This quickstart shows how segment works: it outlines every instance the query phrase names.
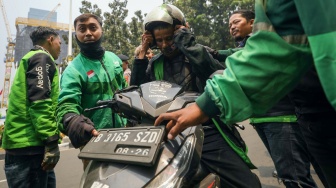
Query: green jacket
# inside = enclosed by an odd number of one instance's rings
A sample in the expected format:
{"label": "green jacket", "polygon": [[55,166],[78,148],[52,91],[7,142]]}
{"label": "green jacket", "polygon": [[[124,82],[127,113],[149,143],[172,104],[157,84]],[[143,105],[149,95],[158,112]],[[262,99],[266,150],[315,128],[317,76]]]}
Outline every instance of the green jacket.
{"label": "green jacket", "polygon": [[119,117],[118,115],[114,114],[115,123],[112,122],[112,111],[108,108],[87,112],[83,112],[87,108],[91,108],[96,106],[96,101],[112,99],[114,93],[111,88],[111,85],[118,90],[123,88],[126,86],[126,82],[123,76],[123,71],[121,66],[122,62],[114,53],[106,51],[104,55],[103,60],[105,66],[111,79],[110,80],[100,61],[87,58],[80,53],[67,67],[61,77],[61,81],[60,83],[61,89],[59,97],[59,103],[56,112],[60,130],[64,131],[62,123],[63,117],[65,114],[70,113],[82,114],[92,120],[96,129],[116,127],[122,127],[124,124],[124,120]]}
{"label": "green jacket", "polygon": [[59,90],[59,80],[58,71],[52,56],[46,52],[35,48],[30,51],[21,59],[19,68],[17,70],[11,89],[9,97],[9,103],[6,117],[4,134],[3,137],[3,149],[15,149],[36,146],[44,146],[44,141],[50,137],[59,134],[55,116],[55,112]]}
{"label": "green jacket", "polygon": [[[296,85],[305,72],[315,65],[325,92],[331,104],[336,108],[336,91],[335,84],[330,80],[336,80],[336,25],[333,19],[336,8],[336,1],[332,0],[328,0],[322,3],[319,1],[311,1],[308,3],[304,1],[282,0],[267,0],[269,1],[256,0],[255,8],[256,16],[254,27],[254,33],[247,42],[243,50],[235,53],[227,58],[226,63],[227,68],[222,75],[215,76],[212,80],[208,80],[205,91],[196,101],[199,107],[210,116],[217,114],[221,114],[221,118],[224,122],[229,123],[240,122],[254,115],[262,115]],[[287,15],[285,16],[275,16],[273,15]]]}

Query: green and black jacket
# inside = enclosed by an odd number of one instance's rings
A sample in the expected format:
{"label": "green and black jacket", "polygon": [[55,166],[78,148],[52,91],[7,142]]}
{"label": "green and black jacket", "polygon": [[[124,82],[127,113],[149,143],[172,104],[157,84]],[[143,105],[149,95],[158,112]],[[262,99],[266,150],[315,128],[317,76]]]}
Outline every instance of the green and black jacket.
{"label": "green and black jacket", "polygon": [[[57,103],[57,99],[59,94],[59,82],[58,71],[53,58],[48,52],[44,51],[37,47],[35,47],[21,59],[19,68],[17,70],[11,89],[7,114],[5,124],[5,128],[3,138],[3,146],[8,152],[15,150],[16,153],[21,151],[16,149],[22,149],[29,152],[34,152],[33,150],[39,148],[39,153],[44,152],[44,143],[51,137],[59,134],[55,116],[55,111]],[[35,147],[37,146],[43,146],[43,147]]]}

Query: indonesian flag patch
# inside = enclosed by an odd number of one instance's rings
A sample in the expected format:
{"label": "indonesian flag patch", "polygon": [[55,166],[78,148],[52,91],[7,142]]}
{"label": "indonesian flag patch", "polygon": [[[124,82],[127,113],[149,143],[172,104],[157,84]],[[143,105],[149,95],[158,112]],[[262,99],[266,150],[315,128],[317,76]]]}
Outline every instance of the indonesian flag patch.
{"label": "indonesian flag patch", "polygon": [[94,76],[95,74],[93,70],[91,70],[87,72],[88,77],[90,78]]}

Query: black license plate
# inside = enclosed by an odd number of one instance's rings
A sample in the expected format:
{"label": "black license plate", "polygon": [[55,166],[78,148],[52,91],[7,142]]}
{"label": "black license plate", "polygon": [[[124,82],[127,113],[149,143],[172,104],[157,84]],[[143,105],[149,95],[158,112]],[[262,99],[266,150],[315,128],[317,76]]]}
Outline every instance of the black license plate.
{"label": "black license plate", "polygon": [[105,161],[114,161],[126,163],[138,164],[143,165],[150,166],[154,164],[162,141],[165,130],[164,126],[153,127],[155,126],[137,127],[122,128],[106,129],[99,130],[100,134],[96,137],[93,137],[85,146],[81,151],[78,156],[79,158],[84,159],[96,160]]}

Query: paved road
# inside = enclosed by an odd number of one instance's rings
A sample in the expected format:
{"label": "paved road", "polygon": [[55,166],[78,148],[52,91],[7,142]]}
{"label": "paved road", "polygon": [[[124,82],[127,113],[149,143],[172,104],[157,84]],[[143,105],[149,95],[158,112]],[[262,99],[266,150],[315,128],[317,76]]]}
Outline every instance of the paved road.
{"label": "paved road", "polygon": [[[257,174],[261,181],[263,188],[284,188],[283,184],[279,184],[276,178],[272,178],[272,173],[274,169],[273,163],[260,139],[255,131],[247,122],[243,122],[246,128],[244,131],[240,131],[249,148],[249,155],[252,161],[259,169],[253,170]],[[81,161],[77,157],[79,151],[73,148],[67,149],[63,148],[61,152],[61,159],[55,169],[57,180],[57,187],[61,188],[65,187],[69,187],[74,188],[79,186],[81,175],[83,173]],[[3,167],[3,160],[0,160],[0,188],[8,188],[5,178]],[[323,187],[317,176],[312,169],[312,174],[319,187],[323,188]]]}
{"label": "paved road", "polygon": [[[70,148],[72,149],[64,148],[62,149],[61,150],[61,158],[55,169],[57,183],[57,187],[60,188],[75,188],[79,187],[79,183],[81,178],[81,174],[83,173],[81,161],[77,158],[79,151],[78,149]],[[0,159],[0,188],[8,188],[3,169],[4,161]]]}
{"label": "paved road", "polygon": [[[286,187],[282,184],[279,184],[277,179],[273,177],[272,176],[272,172],[275,170],[274,165],[271,159],[269,154],[266,149],[261,140],[252,126],[248,124],[248,121],[247,121],[240,123],[245,126],[245,130],[241,131],[240,132],[243,138],[248,146],[249,152],[248,154],[254,165],[258,167],[258,169],[252,171],[260,178],[260,180],[263,188],[281,188]],[[314,170],[312,169],[311,171],[313,178],[317,184],[318,188],[322,188],[324,187],[317,176]]]}

